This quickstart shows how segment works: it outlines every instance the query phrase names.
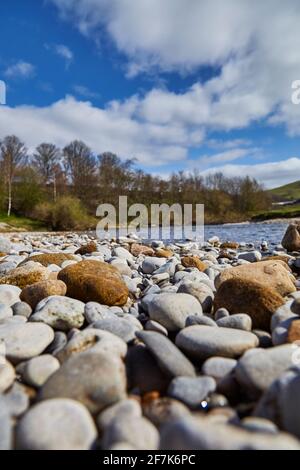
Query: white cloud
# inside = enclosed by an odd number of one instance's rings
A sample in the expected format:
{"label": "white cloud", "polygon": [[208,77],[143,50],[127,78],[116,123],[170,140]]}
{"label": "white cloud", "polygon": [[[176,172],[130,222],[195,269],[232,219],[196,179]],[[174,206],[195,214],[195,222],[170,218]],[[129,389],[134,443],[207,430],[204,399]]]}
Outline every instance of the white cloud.
{"label": "white cloud", "polygon": [[267,188],[274,188],[295,181],[300,173],[300,158],[294,157],[286,160],[264,163],[253,165],[240,165],[228,164],[220,167],[210,168],[202,172],[204,176],[208,174],[221,171],[224,175],[232,177],[235,176],[243,176],[248,175],[251,177],[255,178]]}
{"label": "white cloud", "polygon": [[101,97],[101,94],[90,90],[89,88],[83,85],[74,85],[73,88],[74,92],[79,95],[85,98],[90,99],[96,99]]}
{"label": "white cloud", "polygon": [[53,52],[58,56],[62,58],[65,62],[66,69],[67,68],[68,68],[72,62],[74,58],[74,54],[72,50],[67,46],[63,44],[45,44],[45,48]]}
{"label": "white cloud", "polygon": [[228,162],[232,161],[248,156],[252,156],[256,153],[256,149],[235,148],[233,149],[227,150],[213,155],[209,155],[201,156],[198,160],[198,162],[201,166],[206,165],[210,165]]}
{"label": "white cloud", "polygon": [[13,133],[19,136],[32,149],[43,141],[50,141],[60,146],[64,146],[74,139],[82,139],[96,152],[111,151],[116,153],[123,158],[134,157],[141,163],[156,166],[187,159],[189,147],[194,140],[200,143],[201,137],[199,132],[196,137],[190,134],[189,129],[175,125],[161,126],[152,123],[138,122],[112,104],[104,108],[95,107],[89,102],[78,101],[72,97],[68,97],[47,107],[21,106],[15,108],[7,107],[0,107],[0,139],[6,135]]}
{"label": "white cloud", "polygon": [[136,2],[129,0],[52,0],[64,18],[72,20],[82,33],[98,40],[105,34],[109,35],[118,49],[128,57],[128,75],[144,72],[154,67],[164,71],[187,72],[201,66],[214,65],[220,72],[207,83],[197,83],[184,93],[176,94],[160,90],[153,90],[140,105],[139,112],[142,117],[155,123],[167,123],[174,119],[197,125],[204,125],[219,129],[243,128],[258,120],[285,125],[290,134],[300,134],[300,107],[291,104],[291,83],[300,77],[300,36],[299,32],[300,14],[300,2],[296,0],[242,0],[190,0],[187,7],[187,0],[140,0]]}
{"label": "white cloud", "polygon": [[24,79],[31,78],[34,76],[35,72],[35,68],[31,63],[20,60],[6,69],[4,73],[4,76],[9,79],[15,79],[19,78]]}

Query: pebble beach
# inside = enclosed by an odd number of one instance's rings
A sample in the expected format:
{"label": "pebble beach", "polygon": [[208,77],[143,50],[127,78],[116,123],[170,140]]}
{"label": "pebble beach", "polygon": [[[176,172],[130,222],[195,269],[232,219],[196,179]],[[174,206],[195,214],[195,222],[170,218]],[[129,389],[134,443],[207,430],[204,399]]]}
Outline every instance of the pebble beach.
{"label": "pebble beach", "polygon": [[281,449],[300,450],[300,225],[293,222],[277,245],[254,244],[211,237],[204,243],[188,241],[165,243],[159,240],[145,243],[134,233],[116,240],[99,240],[88,234],[8,234],[0,236],[0,449],[51,450],[152,450]]}

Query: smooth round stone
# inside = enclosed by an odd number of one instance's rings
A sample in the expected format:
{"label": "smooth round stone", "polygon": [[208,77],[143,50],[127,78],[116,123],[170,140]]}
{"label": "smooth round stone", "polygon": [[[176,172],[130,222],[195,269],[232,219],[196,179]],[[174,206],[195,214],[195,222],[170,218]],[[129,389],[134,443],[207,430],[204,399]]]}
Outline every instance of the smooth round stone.
{"label": "smooth round stone", "polygon": [[119,419],[124,417],[128,419],[132,417],[137,417],[137,418],[142,416],[142,412],[141,407],[137,399],[129,398],[120,401],[114,405],[107,408],[101,413],[97,416],[97,424],[99,429],[102,430],[109,426],[115,419]]}
{"label": "smooth round stone", "polygon": [[177,259],[173,258],[169,260],[168,261],[153,272],[154,275],[158,275],[163,273],[167,273],[170,277],[175,275],[176,266],[179,262]]}
{"label": "smooth round stone", "polygon": [[67,336],[64,332],[56,331],[54,335],[54,339],[45,351],[47,353],[51,354],[55,356],[60,350],[64,348],[64,347],[67,343]]}
{"label": "smooth round stone", "polygon": [[122,318],[116,316],[112,314],[110,317],[97,321],[91,325],[94,329],[98,329],[102,330],[107,331],[117,336],[122,339],[126,342],[132,342],[135,338],[135,334],[139,329],[132,321]]}
{"label": "smooth round stone", "polygon": [[167,394],[171,397],[181,401],[191,408],[196,408],[200,406],[202,401],[211,393],[215,391],[216,387],[216,381],[211,377],[207,377],[196,377],[192,378],[188,377],[177,377],[173,379],[169,386]]}
{"label": "smooth round stone", "polygon": [[152,331],[163,334],[163,335],[168,336],[168,332],[166,328],[161,325],[161,324],[157,322],[152,320],[148,320],[145,325],[145,330],[150,331]]}
{"label": "smooth round stone", "polygon": [[186,327],[194,325],[201,325],[214,326],[216,327],[217,325],[215,321],[209,317],[204,315],[200,316],[191,315],[187,317],[186,322]]}
{"label": "smooth round stone", "polygon": [[143,450],[154,450],[158,449],[159,441],[159,434],[156,428],[150,421],[143,417],[129,417],[125,416],[114,420],[112,422],[105,430],[102,443],[104,448],[109,448],[117,442],[125,442],[131,445],[136,449]]}
{"label": "smooth round stone", "polygon": [[111,405],[124,398],[126,394],[126,378],[124,365],[122,359],[117,355],[109,355],[103,351],[90,351],[76,354],[63,363],[60,368],[51,376],[40,390],[40,399],[42,400],[59,397],[64,398],[70,398],[78,401],[85,405],[91,413],[97,413],[106,407]]}
{"label": "smooth round stone", "polygon": [[218,320],[217,321],[217,325],[220,327],[230,328],[247,331],[251,331],[252,327],[252,320],[250,316],[246,314],[235,314],[228,317],[224,317]]}
{"label": "smooth round stone", "polygon": [[85,330],[81,331],[70,339],[64,349],[60,350],[57,355],[58,359],[62,362],[66,361],[71,356],[85,351],[92,350],[102,351],[109,355],[118,355],[122,358],[126,357],[127,349],[127,345],[122,339],[108,331],[91,328],[86,328]]}
{"label": "smooth round stone", "polygon": [[244,260],[248,261],[252,263],[261,260],[262,256],[260,252],[255,250],[255,251],[244,252],[239,254],[238,257],[239,260]]}
{"label": "smooth round stone", "polygon": [[12,308],[5,304],[0,303],[0,322],[7,319],[8,318],[13,316],[13,312]]}
{"label": "smooth round stone", "polygon": [[151,279],[154,284],[158,284],[164,281],[168,281],[170,278],[170,276],[168,272],[166,272],[162,273],[156,274],[151,277]]}
{"label": "smooth round stone", "polygon": [[272,338],[270,333],[262,330],[252,330],[252,333],[256,335],[259,341],[259,345],[257,345],[261,348],[268,348],[272,346]]}
{"label": "smooth round stone", "polygon": [[113,249],[113,255],[118,257],[119,258],[130,261],[134,260],[133,259],[133,255],[126,249],[122,247],[117,247]]}
{"label": "smooth round stone", "polygon": [[64,331],[68,331],[72,328],[80,328],[84,322],[84,310],[85,304],[78,300],[62,296],[51,296],[39,302],[32,317],[29,319],[34,322],[41,322],[45,323],[53,328]]}
{"label": "smooth round stone", "polygon": [[200,360],[204,360],[210,357],[215,356],[234,358],[241,356],[246,351],[249,349],[254,348],[258,345],[258,340],[256,336],[249,332],[227,328],[217,327],[213,327],[202,325],[195,325],[183,329],[177,334],[175,344],[188,355]]}
{"label": "smooth round stone", "polygon": [[156,321],[163,325],[168,331],[177,331],[185,327],[185,323],[188,316],[193,315],[202,315],[202,309],[201,305],[197,299],[191,295],[182,293],[181,294],[163,293],[162,294],[156,295],[151,298],[148,304],[148,313],[151,319]]}
{"label": "smooth round stone", "polygon": [[250,432],[239,427],[217,422],[212,422],[208,419],[190,416],[186,416],[174,422],[167,423],[163,428],[161,432],[161,436],[160,449],[165,450],[169,449],[176,450],[241,450],[299,450],[300,446],[299,441],[292,436],[284,433],[279,433],[275,435],[264,433],[256,433]]}
{"label": "smooth round stone", "polygon": [[25,302],[17,302],[12,306],[13,314],[16,315],[23,316],[28,319],[30,316],[32,312],[32,307],[31,309],[30,305]]}
{"label": "smooth round stone", "polygon": [[5,340],[7,358],[14,363],[17,363],[31,358],[37,356],[43,352],[46,348],[54,339],[54,331],[49,326],[42,323],[32,323],[10,322],[6,324],[0,324],[0,342]]}
{"label": "smooth round stone", "polygon": [[276,425],[271,421],[263,418],[255,417],[245,417],[241,422],[241,424],[243,428],[253,432],[259,432],[275,434],[278,433],[278,429]]}
{"label": "smooth round stone", "polygon": [[282,345],[266,349],[254,349],[246,352],[243,357],[239,359],[238,363],[235,370],[235,374],[236,378],[247,394],[252,398],[258,398],[271,384],[277,378],[286,370],[293,365],[293,354],[295,350],[293,345]]}
{"label": "smooth round stone", "polygon": [[211,357],[204,362],[202,366],[201,372],[205,375],[211,376],[218,382],[233,371],[237,365],[237,361],[234,359],[223,357]]}
{"label": "smooth round stone", "polygon": [[299,411],[300,395],[300,381],[299,368],[298,373],[289,379],[286,384],[282,389],[278,399],[279,404],[282,427],[285,430],[295,435],[300,439],[300,415]]}
{"label": "smooth round stone", "polygon": [[106,306],[100,304],[96,302],[87,302],[89,303],[85,304],[84,314],[86,321],[90,324],[96,322],[96,321],[105,319],[111,317],[112,313],[109,308],[110,307]]}
{"label": "smooth round stone", "polygon": [[0,253],[10,253],[10,252],[12,248],[12,244],[11,244],[10,240],[4,237],[0,237]]}
{"label": "smooth round stone", "polygon": [[0,277],[4,276],[10,272],[10,271],[16,267],[16,263],[14,262],[9,261],[5,261],[0,264]]}
{"label": "smooth round stone", "polygon": [[171,379],[165,375],[158,365],[157,362],[145,346],[140,344],[129,347],[126,359],[126,365],[128,385],[128,390],[136,391],[140,394],[143,394],[148,392],[157,391],[164,394]]}
{"label": "smooth round stone", "polygon": [[165,397],[152,400],[146,400],[143,404],[143,414],[158,428],[168,422],[173,421],[179,418],[190,414],[190,410],[180,401],[168,397]]}
{"label": "smooth round stone", "polygon": [[141,268],[143,273],[146,274],[152,274],[155,270],[164,265],[166,260],[164,258],[152,257],[146,257],[143,262]]}
{"label": "smooth round stone", "polygon": [[9,306],[11,306],[17,302],[21,301],[20,300],[21,289],[19,287],[11,285],[2,284],[1,286],[0,284],[0,297],[1,303],[3,303]]}
{"label": "smooth round stone", "polygon": [[299,299],[295,299],[291,305],[291,311],[297,315],[300,315],[300,299],[298,298]]}
{"label": "smooth round stone", "polygon": [[227,309],[223,308],[219,308],[215,313],[215,315],[214,316],[216,321],[220,320],[221,319],[227,317],[231,316],[230,315]]}
{"label": "smooth round stone", "polygon": [[178,289],[178,293],[184,293],[192,295],[198,300],[201,305],[204,312],[210,312],[211,310],[214,296],[213,292],[210,287],[205,284],[198,281],[183,280]]}
{"label": "smooth round stone", "polygon": [[16,434],[16,445],[18,449],[31,450],[87,450],[91,448],[97,436],[97,431],[91,416],[86,408],[81,404],[73,400],[67,399],[55,399],[51,400],[47,400],[32,407],[21,419],[17,427]]}
{"label": "smooth round stone", "polygon": [[0,355],[0,393],[4,392],[11,386],[14,381],[15,377],[15,372],[14,368],[4,357]]}
{"label": "smooth round stone", "polygon": [[159,333],[150,331],[136,332],[137,338],[144,342],[146,346],[157,362],[162,371],[170,377],[184,376],[191,377],[195,377],[195,369],[193,365],[171,341],[167,338]]}
{"label": "smooth round stone", "polygon": [[54,372],[59,369],[60,365],[59,361],[54,357],[50,355],[45,354],[34,358],[27,362],[24,366],[23,372],[22,376],[24,381],[29,385],[36,387],[41,387]]}
{"label": "smooth round stone", "polygon": [[18,417],[22,415],[28,409],[30,404],[29,395],[27,390],[25,386],[15,381],[12,386],[2,397],[5,403],[7,409],[12,417]]}
{"label": "smooth round stone", "polygon": [[295,318],[298,316],[291,311],[291,306],[293,302],[293,299],[290,299],[283,305],[278,308],[272,316],[271,319],[271,331],[272,331],[284,321],[289,319],[291,318]]}
{"label": "smooth round stone", "polygon": [[2,397],[1,395],[0,398],[0,450],[11,450],[13,442],[13,425],[10,414],[5,402]]}

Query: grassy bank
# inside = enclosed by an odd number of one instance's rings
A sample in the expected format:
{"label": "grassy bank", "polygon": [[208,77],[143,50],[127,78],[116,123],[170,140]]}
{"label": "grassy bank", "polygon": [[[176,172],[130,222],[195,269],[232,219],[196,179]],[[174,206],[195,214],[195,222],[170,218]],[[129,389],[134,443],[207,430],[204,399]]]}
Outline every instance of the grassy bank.
{"label": "grassy bank", "polygon": [[25,217],[19,216],[13,214],[9,217],[4,213],[0,213],[0,232],[15,231],[45,231],[47,228],[42,222]]}
{"label": "grassy bank", "polygon": [[268,211],[264,212],[261,212],[254,215],[251,220],[255,222],[255,221],[259,221],[276,219],[295,218],[300,217],[300,203],[299,205],[285,206]]}

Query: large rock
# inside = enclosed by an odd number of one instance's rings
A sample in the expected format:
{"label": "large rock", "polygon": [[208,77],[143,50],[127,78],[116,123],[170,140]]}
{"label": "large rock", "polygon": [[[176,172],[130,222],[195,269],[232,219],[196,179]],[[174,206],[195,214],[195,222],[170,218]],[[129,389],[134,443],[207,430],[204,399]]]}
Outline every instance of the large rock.
{"label": "large rock", "polygon": [[299,251],[300,249],[300,224],[298,223],[293,223],[288,226],[288,227],[284,236],[281,243],[284,248],[289,252],[295,251]]}
{"label": "large rock", "polygon": [[108,264],[98,261],[90,260],[86,260],[64,268],[59,272],[58,279],[63,281],[67,286],[67,296],[86,302],[93,301],[108,305],[125,305],[129,294],[128,289],[117,270]]}
{"label": "large rock", "polygon": [[10,271],[8,274],[0,278],[0,284],[7,284],[11,285],[16,286],[22,289],[29,285],[33,284],[40,281],[43,281],[49,278],[50,274],[48,269],[32,261],[28,261],[27,263]]}
{"label": "large rock", "polygon": [[277,380],[275,380],[265,392],[258,403],[253,415],[268,419],[274,422],[282,429],[295,435],[300,439],[300,376],[299,361],[299,351],[297,354],[297,360],[298,366],[290,369],[282,374]]}
{"label": "large rock", "polygon": [[279,433],[275,435],[266,433],[257,433],[246,431],[239,427],[235,426],[212,422],[206,418],[190,416],[185,416],[177,420],[167,423],[163,428],[161,434],[161,449],[165,450],[169,449],[178,450],[274,450],[300,450],[300,445],[298,440],[292,436],[284,433]]}
{"label": "large rock", "polygon": [[60,266],[66,261],[71,260],[76,260],[76,256],[75,258],[72,254],[64,253],[46,253],[44,254],[34,255],[20,264],[20,266],[29,261],[32,261],[37,262],[41,264],[46,267],[47,267],[52,264],[54,264]]}
{"label": "large rock", "polygon": [[284,304],[284,300],[282,296],[270,287],[264,286],[256,281],[236,277],[223,282],[217,290],[214,301],[214,307],[215,311],[221,308],[225,308],[232,314],[237,314],[242,312],[248,314],[252,320],[252,324],[254,329],[270,330],[270,324],[271,318],[274,313],[280,306]]}
{"label": "large rock", "polygon": [[[217,288],[224,282],[230,279],[240,279],[244,281],[254,281],[265,287],[271,288],[281,295],[284,296],[296,291],[294,279],[291,275],[289,267],[282,261],[263,261],[259,262],[235,267],[224,270],[216,279],[215,283]],[[241,313],[240,311],[235,313]]]}
{"label": "large rock", "polygon": [[85,306],[84,303],[78,300],[61,296],[51,296],[41,301],[37,306],[34,314],[30,317],[30,321],[37,322],[42,322],[47,324],[53,328],[58,330],[67,331],[73,328],[80,328],[84,322],[84,310]]}
{"label": "large rock", "polygon": [[284,345],[265,349],[255,349],[247,351],[239,360],[235,369],[235,374],[236,378],[247,395],[251,398],[256,399],[270,386],[273,381],[279,377],[282,373],[293,365],[292,359],[295,348],[291,345]]}
{"label": "large rock", "polygon": [[92,418],[87,409],[81,404],[73,400],[65,399],[53,399],[35,405],[24,415],[17,426],[16,441],[16,445],[18,449],[31,450],[87,450],[91,448],[97,436],[97,430]]}
{"label": "large rock", "polygon": [[34,309],[40,301],[48,297],[53,296],[63,296],[66,294],[67,288],[64,282],[56,280],[49,280],[45,281],[42,281],[31,285],[24,288],[21,293],[20,299],[30,305]]}
{"label": "large rock", "polygon": [[152,355],[153,355],[162,371],[172,378],[179,376],[193,377],[196,375],[194,366],[172,342],[162,334],[152,331],[144,331],[136,333],[136,336],[144,342]]}
{"label": "large rock", "polygon": [[78,401],[85,405],[92,413],[97,413],[106,407],[111,405],[124,398],[126,394],[126,379],[125,368],[122,360],[119,355],[113,354],[109,355],[104,351],[90,351],[80,353],[75,355],[63,363],[61,367],[49,378],[40,391],[40,400],[55,398],[70,398]]}
{"label": "large rock", "polygon": [[42,353],[46,348],[54,339],[54,331],[49,326],[42,323],[8,322],[0,325],[0,342],[5,341],[6,355],[8,359],[15,363],[34,357]]}
{"label": "large rock", "polygon": [[163,325],[168,331],[177,331],[184,328],[187,317],[191,315],[202,315],[202,308],[200,303],[194,296],[184,293],[161,293],[163,294],[154,295],[148,303],[148,312],[151,319],[156,321]]}
{"label": "large rock", "polygon": [[176,335],[176,345],[188,355],[200,360],[204,360],[210,357],[217,356],[233,358],[241,356],[245,351],[258,346],[258,339],[254,334],[245,331],[227,328],[206,326],[204,325],[195,325],[183,329]]}

